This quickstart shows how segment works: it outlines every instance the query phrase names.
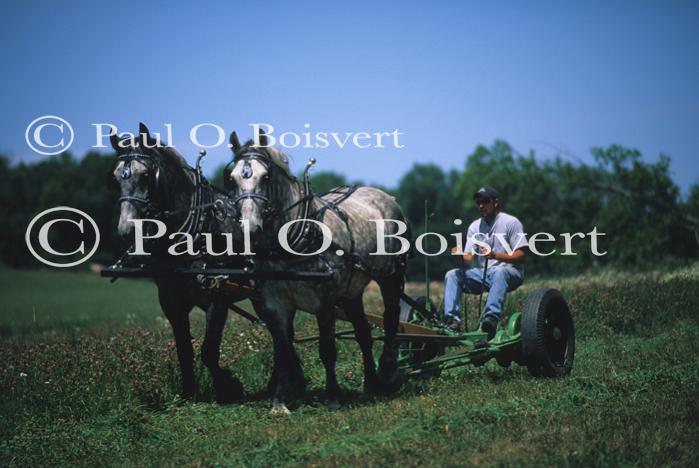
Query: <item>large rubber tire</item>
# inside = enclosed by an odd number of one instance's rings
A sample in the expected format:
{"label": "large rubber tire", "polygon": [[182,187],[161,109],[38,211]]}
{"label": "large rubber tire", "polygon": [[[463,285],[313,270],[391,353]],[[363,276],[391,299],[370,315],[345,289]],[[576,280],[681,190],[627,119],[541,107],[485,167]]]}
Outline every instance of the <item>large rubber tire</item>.
{"label": "large rubber tire", "polygon": [[533,291],[526,298],[522,314],[522,348],[524,360],[531,374],[535,376],[556,377],[568,375],[572,369],[575,350],[575,336],[572,316],[565,300],[558,290],[546,288],[542,288]]}

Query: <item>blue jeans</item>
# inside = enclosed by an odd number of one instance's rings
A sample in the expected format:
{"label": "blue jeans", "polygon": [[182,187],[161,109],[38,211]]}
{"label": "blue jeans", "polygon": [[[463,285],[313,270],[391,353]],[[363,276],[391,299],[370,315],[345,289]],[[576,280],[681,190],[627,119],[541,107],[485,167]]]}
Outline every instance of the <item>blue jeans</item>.
{"label": "blue jeans", "polygon": [[[445,321],[453,320],[461,322],[460,314],[462,297],[462,292],[473,294],[480,294],[483,288],[483,268],[471,268],[467,269],[454,269],[447,272],[445,276],[444,309]],[[486,301],[484,315],[491,315],[497,319],[500,318],[506,293],[515,289],[523,283],[523,274],[514,267],[506,265],[500,265],[487,271],[485,286],[489,293]]]}

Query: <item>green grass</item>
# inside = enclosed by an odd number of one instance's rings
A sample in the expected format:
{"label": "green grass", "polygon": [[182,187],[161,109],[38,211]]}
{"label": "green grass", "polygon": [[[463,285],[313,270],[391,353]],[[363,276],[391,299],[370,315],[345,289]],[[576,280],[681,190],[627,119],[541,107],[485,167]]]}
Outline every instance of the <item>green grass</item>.
{"label": "green grass", "polygon": [[141,280],[120,280],[111,285],[108,280],[95,274],[83,273],[59,273],[54,271],[8,270],[0,270],[0,288],[3,300],[0,306],[0,335],[6,337],[32,335],[44,332],[51,333],[60,330],[80,329],[81,327],[115,325],[135,323],[152,322],[163,315],[158,308],[157,291],[152,282]]}
{"label": "green grass", "polygon": [[[263,392],[271,368],[271,343],[265,329],[232,315],[225,330],[221,361],[241,379],[248,393],[242,403],[222,406],[212,402],[211,384],[203,366],[197,368],[200,402],[178,403],[179,375],[171,332],[158,307],[155,286],[147,281],[119,281],[114,284],[88,273],[0,270],[0,348],[5,358],[0,371],[0,465],[105,464],[347,465],[459,465],[463,464],[548,465],[694,465],[699,429],[699,326],[699,265],[669,273],[635,273],[609,272],[566,279],[530,281],[508,298],[507,311],[515,311],[532,288],[551,285],[564,291],[575,317],[578,342],[574,371],[570,377],[556,380],[533,378],[521,367],[501,368],[493,361],[480,368],[468,367],[446,371],[438,378],[410,381],[394,397],[368,400],[361,397],[362,373],[358,347],[351,341],[339,341],[338,375],[345,390],[342,410],[329,412],[322,403],[324,375],[315,344],[298,345],[309,383],[308,394],[287,417],[270,416],[270,403]],[[301,314],[297,319],[297,334],[315,334],[314,319]],[[203,313],[192,312],[195,347],[201,346]],[[377,310],[380,300],[372,287],[364,297],[368,310]],[[470,298],[468,307],[474,317],[477,298]],[[432,291],[439,297],[439,284]]]}

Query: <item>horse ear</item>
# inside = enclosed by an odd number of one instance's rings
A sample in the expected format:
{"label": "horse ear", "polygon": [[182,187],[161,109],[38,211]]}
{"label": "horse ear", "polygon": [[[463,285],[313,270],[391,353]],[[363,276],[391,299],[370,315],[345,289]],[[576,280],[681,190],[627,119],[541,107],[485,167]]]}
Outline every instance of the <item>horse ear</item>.
{"label": "horse ear", "polygon": [[268,140],[267,136],[264,131],[260,127],[258,137],[259,135],[259,145],[264,147],[268,146]]}
{"label": "horse ear", "polygon": [[239,139],[235,131],[233,131],[230,136],[229,141],[232,149],[234,153],[236,153],[240,150],[241,146]]}
{"label": "horse ear", "polygon": [[158,140],[151,137],[149,131],[147,127],[144,123],[140,122],[139,125],[139,133],[141,141],[145,143],[146,148],[155,148],[158,144]]}
{"label": "horse ear", "polygon": [[124,151],[124,147],[123,149],[119,144],[121,140],[120,139],[117,135],[113,130],[110,134],[110,141],[113,148],[117,153],[118,154]]}

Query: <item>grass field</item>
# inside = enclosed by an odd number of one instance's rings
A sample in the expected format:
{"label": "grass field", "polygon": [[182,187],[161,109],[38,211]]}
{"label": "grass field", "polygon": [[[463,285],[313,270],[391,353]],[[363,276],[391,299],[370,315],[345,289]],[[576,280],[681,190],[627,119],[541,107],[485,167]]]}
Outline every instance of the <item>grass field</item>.
{"label": "grass field", "polygon": [[[339,341],[338,375],[345,390],[342,410],[328,411],[322,403],[323,372],[315,344],[298,345],[309,383],[307,397],[287,416],[270,416],[270,403],[263,392],[270,372],[271,346],[266,330],[232,315],[224,334],[221,362],[241,378],[247,393],[242,404],[216,405],[208,376],[201,364],[197,369],[201,394],[197,402],[178,403],[179,375],[171,332],[157,305],[155,286],[145,281],[121,280],[114,284],[93,274],[0,270],[0,349],[4,358],[0,373],[0,465],[154,464],[231,465],[460,465],[464,464],[521,465],[697,465],[699,426],[699,265],[671,272],[629,273],[609,271],[564,279],[530,281],[508,298],[508,312],[520,307],[527,292],[544,285],[559,288],[568,300],[576,320],[577,352],[572,376],[557,380],[532,378],[523,367],[500,368],[493,360],[481,368],[468,367],[446,371],[439,378],[409,381],[395,397],[363,399],[361,361],[355,342]],[[315,320],[301,313],[297,320],[297,334],[315,333]],[[202,343],[203,313],[192,312],[196,348]],[[364,295],[369,310],[377,310],[380,301],[374,288]]]}

